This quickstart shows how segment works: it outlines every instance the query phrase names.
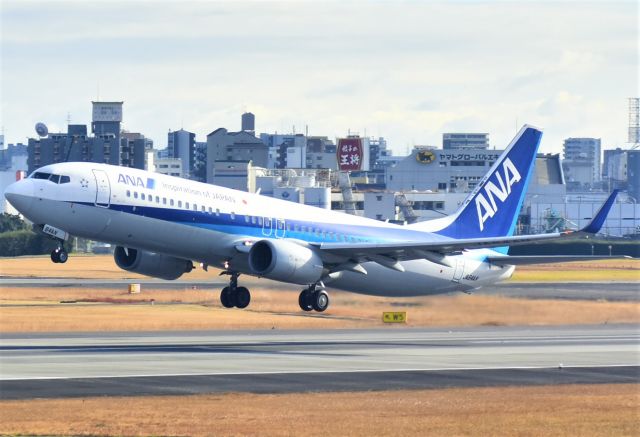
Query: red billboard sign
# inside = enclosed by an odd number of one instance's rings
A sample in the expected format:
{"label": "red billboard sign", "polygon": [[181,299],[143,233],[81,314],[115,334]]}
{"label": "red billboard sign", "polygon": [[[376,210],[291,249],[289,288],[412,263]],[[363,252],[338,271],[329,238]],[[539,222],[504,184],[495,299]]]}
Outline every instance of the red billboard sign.
{"label": "red billboard sign", "polygon": [[340,171],[357,171],[362,168],[363,154],[362,138],[343,138],[338,140],[337,156],[338,166]]}

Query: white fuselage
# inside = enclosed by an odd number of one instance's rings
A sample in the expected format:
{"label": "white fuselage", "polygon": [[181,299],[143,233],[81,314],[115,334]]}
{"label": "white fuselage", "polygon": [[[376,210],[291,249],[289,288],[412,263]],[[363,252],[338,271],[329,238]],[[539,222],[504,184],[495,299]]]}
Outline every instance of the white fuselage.
{"label": "white fuselage", "polygon": [[[168,255],[220,267],[225,266],[241,273],[253,274],[247,262],[247,254],[235,247],[243,242],[267,239],[290,239],[304,243],[373,243],[426,241],[442,237],[429,232],[221,187],[134,169],[93,163],[60,163],[44,167],[36,171],[68,177],[70,182],[63,183],[31,177],[17,183],[13,191],[14,206],[28,219],[37,224],[49,224],[76,236],[109,243]],[[331,287],[359,293],[387,296],[416,296],[470,290],[508,278],[515,268],[496,266],[483,261],[486,256],[496,253],[486,248],[449,256],[451,267],[421,259],[401,262],[405,272],[397,271],[373,262],[362,263],[368,274],[344,271],[327,284]]]}

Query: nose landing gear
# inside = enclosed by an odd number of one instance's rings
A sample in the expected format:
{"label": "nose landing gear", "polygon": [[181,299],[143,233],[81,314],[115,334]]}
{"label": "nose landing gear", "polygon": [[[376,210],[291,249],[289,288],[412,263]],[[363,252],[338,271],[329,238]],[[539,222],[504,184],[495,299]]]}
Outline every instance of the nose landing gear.
{"label": "nose landing gear", "polygon": [[61,243],[56,249],[51,252],[51,258],[52,262],[57,263],[66,263],[68,259],[68,254],[62,245]]}

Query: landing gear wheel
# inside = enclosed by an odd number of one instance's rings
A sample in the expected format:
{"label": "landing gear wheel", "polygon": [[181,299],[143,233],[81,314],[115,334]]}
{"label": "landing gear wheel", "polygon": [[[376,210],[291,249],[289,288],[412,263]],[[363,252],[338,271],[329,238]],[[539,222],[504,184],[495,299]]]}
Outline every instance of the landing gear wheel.
{"label": "landing gear wheel", "polygon": [[249,305],[251,298],[250,292],[247,288],[243,287],[237,287],[235,295],[235,306],[240,309],[245,308]]}
{"label": "landing gear wheel", "polygon": [[313,309],[318,312],[324,312],[328,308],[329,304],[329,297],[325,290],[319,290],[314,293],[312,300]]}
{"label": "landing gear wheel", "polygon": [[230,287],[224,287],[221,292],[220,297],[221,304],[226,308],[231,308],[235,306],[235,301],[234,297],[235,297]]}
{"label": "landing gear wheel", "polygon": [[62,246],[59,246],[51,252],[51,255],[50,255],[52,262],[57,263],[65,263],[68,259],[68,254]]}
{"label": "landing gear wheel", "polygon": [[307,312],[312,311],[313,307],[311,303],[311,299],[312,293],[311,293],[306,289],[300,293],[299,298],[299,305],[302,310]]}
{"label": "landing gear wheel", "polygon": [[66,263],[68,259],[68,253],[63,249],[61,249],[58,253],[58,262],[61,263]]}

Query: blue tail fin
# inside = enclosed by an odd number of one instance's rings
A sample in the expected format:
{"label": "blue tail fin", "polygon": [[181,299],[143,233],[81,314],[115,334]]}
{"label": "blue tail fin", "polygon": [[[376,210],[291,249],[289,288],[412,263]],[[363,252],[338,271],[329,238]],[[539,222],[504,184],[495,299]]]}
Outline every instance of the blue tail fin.
{"label": "blue tail fin", "polygon": [[509,236],[513,235],[516,224],[533,170],[542,132],[535,128],[525,125],[519,132],[475,189],[467,198],[459,210],[451,217],[452,221],[435,233],[455,238],[476,238]]}

